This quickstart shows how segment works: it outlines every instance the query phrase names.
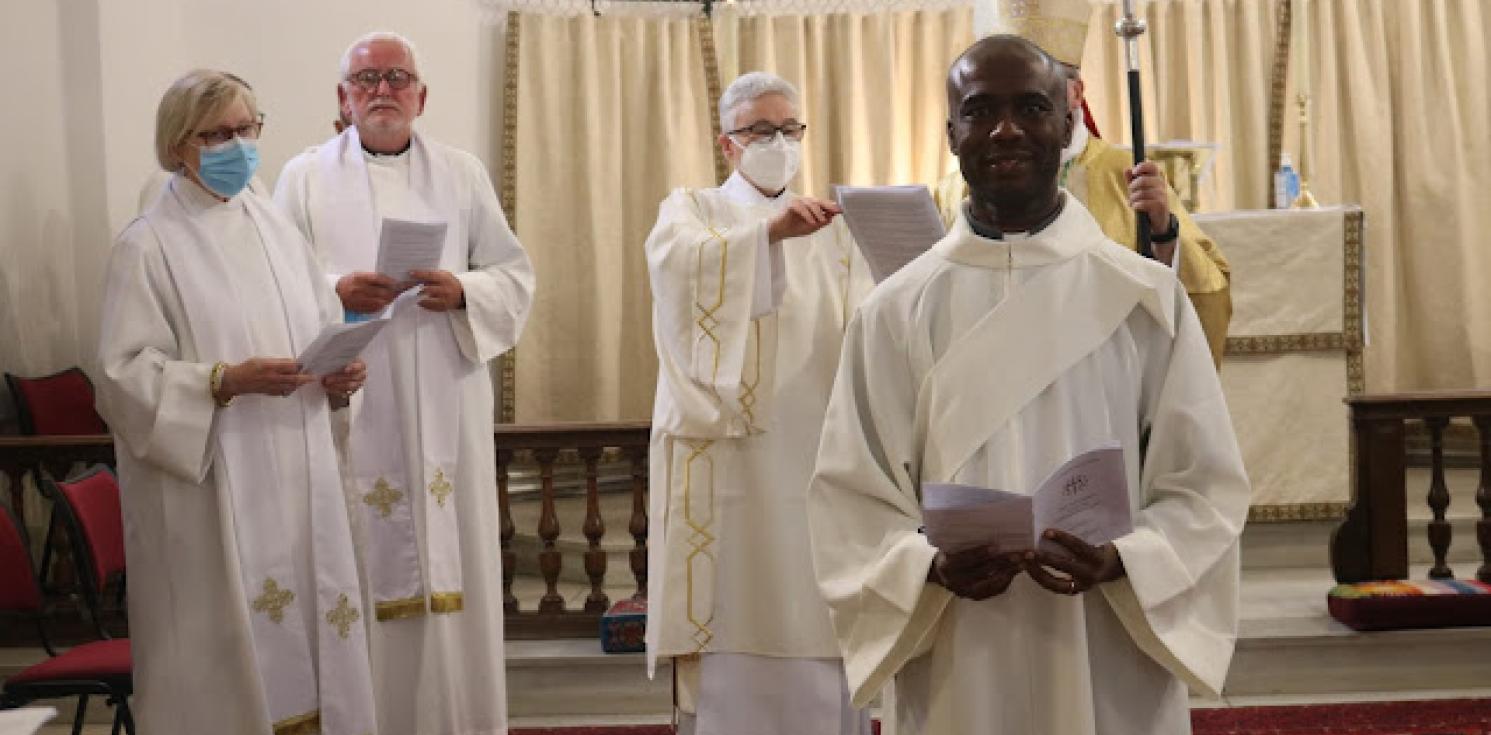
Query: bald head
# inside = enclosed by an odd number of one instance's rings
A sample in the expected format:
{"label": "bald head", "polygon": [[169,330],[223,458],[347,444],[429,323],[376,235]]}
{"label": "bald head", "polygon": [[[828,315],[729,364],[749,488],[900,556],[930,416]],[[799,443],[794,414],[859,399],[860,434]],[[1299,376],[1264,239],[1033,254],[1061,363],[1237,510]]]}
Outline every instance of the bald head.
{"label": "bald head", "polygon": [[1060,63],[1035,44],[1024,38],[1013,35],[992,35],[980,39],[962,53],[951,65],[947,81],[950,118],[955,116],[968,80],[982,70],[1023,70],[1035,76],[1037,84],[1062,93],[1057,96],[1065,97],[1066,84],[1074,75],[1076,69]]}
{"label": "bald head", "polygon": [[1062,148],[1069,142],[1073,128],[1069,112],[1068,75],[1064,67],[1036,45],[1018,36],[997,35],[978,40],[955,61],[948,74],[948,140],[970,189],[972,213],[1004,230],[1024,230],[1059,207],[1057,182]]}

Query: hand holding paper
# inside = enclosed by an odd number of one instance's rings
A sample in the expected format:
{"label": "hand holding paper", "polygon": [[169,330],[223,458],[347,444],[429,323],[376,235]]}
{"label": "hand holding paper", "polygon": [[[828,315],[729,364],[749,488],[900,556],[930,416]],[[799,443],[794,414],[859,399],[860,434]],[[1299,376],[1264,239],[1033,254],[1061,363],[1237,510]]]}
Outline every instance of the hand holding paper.
{"label": "hand holding paper", "polygon": [[325,376],[340,371],[353,361],[388,323],[387,319],[381,318],[352,324],[334,324],[326,326],[297,359],[303,372],[316,376]]}
{"label": "hand holding paper", "polygon": [[383,218],[381,226],[377,271],[404,286],[417,279],[410,271],[434,270],[439,268],[445,244],[446,222],[429,223]]}
{"label": "hand holding paper", "polygon": [[835,186],[835,195],[843,209],[848,227],[869,264],[874,280],[878,283],[927,250],[946,234],[935,204],[925,185],[860,187]]}
{"label": "hand holding paper", "polygon": [[928,540],[940,549],[953,550],[993,544],[1003,550],[1019,551],[1032,550],[1061,551],[1061,546],[1045,538],[1037,545],[1037,535],[1051,528],[1062,530],[1096,548],[1133,531],[1122,450],[1117,444],[1109,444],[1074,457],[1055,471],[1029,495],[957,484],[929,483],[922,486],[923,520]]}

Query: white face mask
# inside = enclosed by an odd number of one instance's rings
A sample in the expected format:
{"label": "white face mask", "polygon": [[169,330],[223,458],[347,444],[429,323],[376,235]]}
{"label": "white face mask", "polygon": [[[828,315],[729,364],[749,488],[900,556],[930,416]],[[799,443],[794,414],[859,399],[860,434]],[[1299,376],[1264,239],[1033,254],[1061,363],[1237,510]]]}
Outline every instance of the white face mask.
{"label": "white face mask", "polygon": [[770,139],[756,141],[744,148],[737,168],[744,177],[759,188],[774,194],[783,190],[797,172],[801,157],[801,142],[787,139],[784,135],[778,133]]}

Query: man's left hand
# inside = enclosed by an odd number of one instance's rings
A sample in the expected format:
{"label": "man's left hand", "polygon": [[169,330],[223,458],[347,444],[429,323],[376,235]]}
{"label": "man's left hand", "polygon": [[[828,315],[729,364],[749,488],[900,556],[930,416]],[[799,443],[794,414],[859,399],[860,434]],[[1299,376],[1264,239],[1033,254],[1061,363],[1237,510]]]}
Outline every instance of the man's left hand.
{"label": "man's left hand", "polygon": [[461,308],[465,305],[464,290],[460,281],[452,273],[442,270],[410,270],[410,275],[423,286],[418,302],[419,306],[432,311],[442,312]]}
{"label": "man's left hand", "polygon": [[355,359],[340,371],[323,376],[320,383],[327,394],[330,404],[333,409],[345,408],[350,402],[351,395],[361,388],[366,379],[366,364],[360,359]]}
{"label": "man's left hand", "polygon": [[1147,160],[1126,170],[1125,175],[1128,187],[1130,205],[1135,211],[1146,214],[1149,219],[1151,232],[1160,233],[1168,229],[1170,222],[1170,212],[1167,182],[1157,163]]}
{"label": "man's left hand", "polygon": [[[1044,537],[1066,550],[1067,554],[1036,550],[1025,553],[1024,568],[1033,580],[1043,587],[1055,593],[1074,595],[1084,592],[1102,583],[1120,578],[1125,574],[1121,558],[1116,548],[1110,543],[1096,548],[1069,533],[1056,529],[1046,529]],[[1061,572],[1065,577],[1051,573],[1051,569]]]}

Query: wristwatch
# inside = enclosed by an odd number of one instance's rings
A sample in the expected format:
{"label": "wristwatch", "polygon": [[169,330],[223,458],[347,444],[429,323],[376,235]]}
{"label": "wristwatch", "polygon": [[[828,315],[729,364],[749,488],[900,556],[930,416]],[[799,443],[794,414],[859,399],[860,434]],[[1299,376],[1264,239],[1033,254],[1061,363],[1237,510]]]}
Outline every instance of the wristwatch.
{"label": "wristwatch", "polygon": [[1162,232],[1151,233],[1151,243],[1160,243],[1162,244],[1172,242],[1178,238],[1180,228],[1178,219],[1176,214],[1170,213],[1168,227]]}

